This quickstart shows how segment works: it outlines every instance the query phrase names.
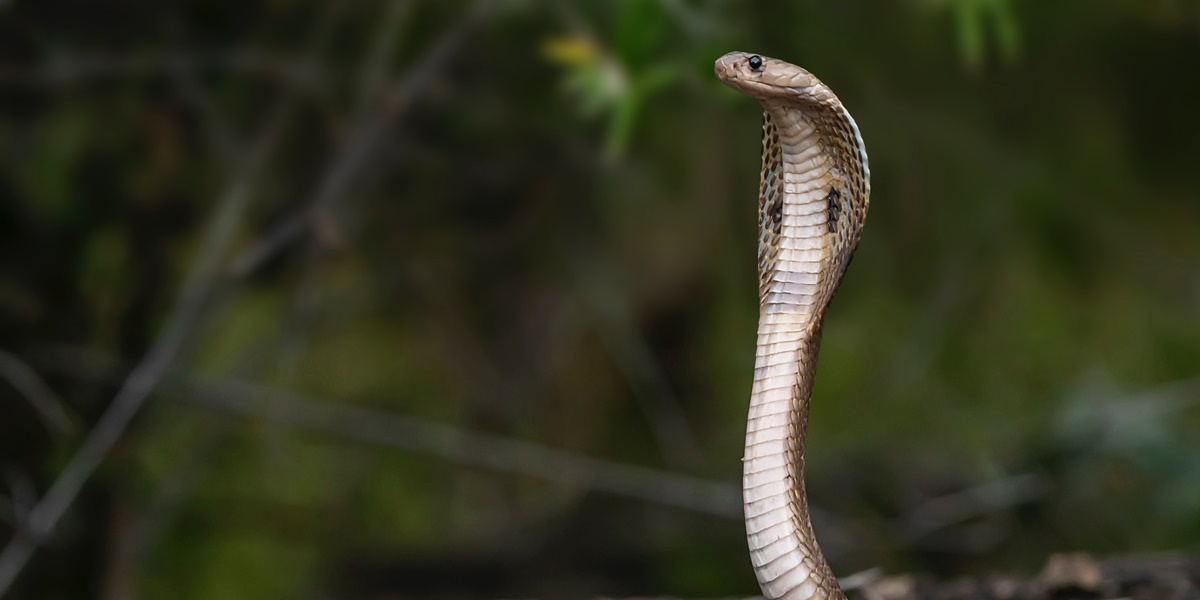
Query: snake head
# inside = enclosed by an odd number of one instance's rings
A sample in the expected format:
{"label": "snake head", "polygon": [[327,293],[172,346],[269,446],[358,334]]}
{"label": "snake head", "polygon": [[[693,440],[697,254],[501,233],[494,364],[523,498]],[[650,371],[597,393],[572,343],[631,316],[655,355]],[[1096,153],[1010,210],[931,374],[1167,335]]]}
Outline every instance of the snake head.
{"label": "snake head", "polygon": [[717,59],[714,69],[717,76],[723,83],[740,92],[761,101],[788,98],[810,94],[818,88],[823,87],[817,79],[805,69],[784,61],[765,56],[743,52],[731,52]]}

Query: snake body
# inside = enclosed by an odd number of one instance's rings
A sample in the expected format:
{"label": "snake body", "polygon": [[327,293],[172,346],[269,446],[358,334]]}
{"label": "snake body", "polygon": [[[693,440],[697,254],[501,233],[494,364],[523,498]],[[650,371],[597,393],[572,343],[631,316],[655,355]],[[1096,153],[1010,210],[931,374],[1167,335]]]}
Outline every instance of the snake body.
{"label": "snake body", "polygon": [[769,599],[840,599],[845,597],[818,545],[811,524],[804,481],[805,437],[824,315],[858,244],[869,204],[869,169],[865,146],[855,121],[832,91],[804,68],[764,56],[734,51],[717,60],[714,71],[723,83],[757,100],[763,106],[762,165],[759,193],[759,246],[758,253],[760,309],[754,379],[748,416],[743,478],[744,513],[750,555],[763,595]]}

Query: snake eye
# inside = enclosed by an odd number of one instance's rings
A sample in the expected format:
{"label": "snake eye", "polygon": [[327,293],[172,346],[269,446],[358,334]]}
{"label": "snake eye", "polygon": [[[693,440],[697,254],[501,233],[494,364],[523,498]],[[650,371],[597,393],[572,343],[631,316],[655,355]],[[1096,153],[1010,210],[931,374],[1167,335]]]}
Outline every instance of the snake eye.
{"label": "snake eye", "polygon": [[760,71],[763,66],[763,61],[761,57],[757,55],[752,55],[748,60],[748,64],[751,69],[755,71]]}

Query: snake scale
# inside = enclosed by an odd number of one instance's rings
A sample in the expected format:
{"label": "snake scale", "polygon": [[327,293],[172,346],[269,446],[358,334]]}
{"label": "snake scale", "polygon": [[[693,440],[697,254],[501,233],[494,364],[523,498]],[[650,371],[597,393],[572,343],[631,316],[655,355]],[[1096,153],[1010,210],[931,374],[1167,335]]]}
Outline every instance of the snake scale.
{"label": "snake scale", "polygon": [[824,316],[859,242],[869,203],[869,168],[864,144],[856,123],[834,93],[808,71],[785,61],[734,51],[716,60],[715,73],[724,84],[757,100],[763,108],[762,161],[759,194],[759,286],[760,306],[755,368],[743,462],[743,491],[745,524],[752,563],[763,594],[767,599],[844,599],[844,595],[818,545],[811,524],[804,479],[806,429]]}

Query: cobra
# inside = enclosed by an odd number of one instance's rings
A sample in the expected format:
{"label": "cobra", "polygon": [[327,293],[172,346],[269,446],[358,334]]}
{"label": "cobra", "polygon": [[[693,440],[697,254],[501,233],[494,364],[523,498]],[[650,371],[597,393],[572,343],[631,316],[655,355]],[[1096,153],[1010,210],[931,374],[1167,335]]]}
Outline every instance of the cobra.
{"label": "cobra", "polygon": [[857,247],[869,205],[870,175],[866,150],[857,124],[832,90],[805,69],[774,58],[733,51],[716,60],[715,73],[723,83],[759,102],[763,107],[762,158],[759,192],[759,315],[755,366],[743,461],[743,495],[745,522],[751,561],[764,596],[769,599],[840,599],[845,597],[819,547],[812,528],[804,480],[807,423],[824,317]]}

